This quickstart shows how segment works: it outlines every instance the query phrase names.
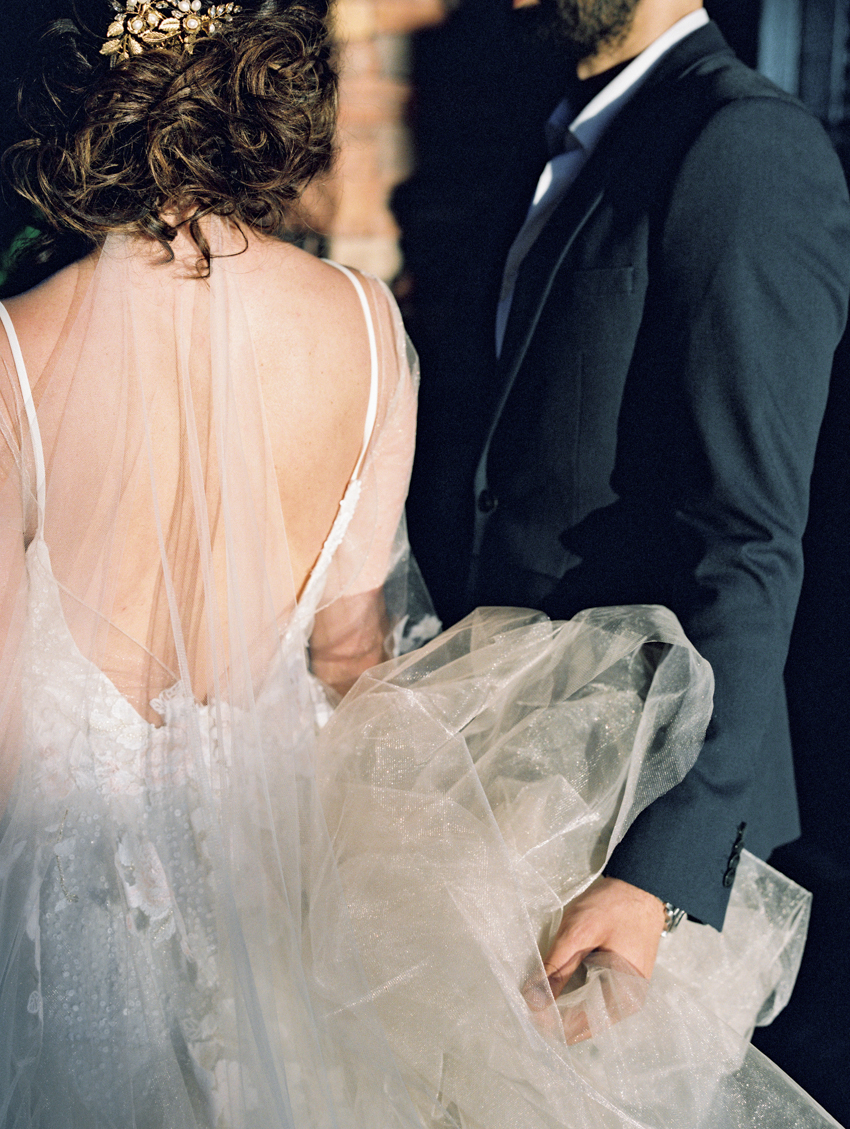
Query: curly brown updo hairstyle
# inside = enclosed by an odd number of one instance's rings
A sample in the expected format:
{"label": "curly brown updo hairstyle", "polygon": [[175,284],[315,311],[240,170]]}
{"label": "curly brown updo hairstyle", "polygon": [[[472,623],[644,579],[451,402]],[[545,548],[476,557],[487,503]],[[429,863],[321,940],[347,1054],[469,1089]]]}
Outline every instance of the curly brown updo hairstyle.
{"label": "curly brown updo hairstyle", "polygon": [[4,171],[15,190],[37,207],[50,227],[82,234],[97,245],[112,231],[137,232],[159,241],[168,252],[181,224],[187,225],[209,272],[211,254],[199,221],[209,214],[228,216],[241,225],[273,234],[282,232],[305,185],[333,162],[338,83],[328,36],[326,0],[240,0],[241,9],[223,34],[198,39],[190,55],[179,46],[150,48],[114,65],[100,52],[116,10],[107,0],[70,0],[73,17],[55,21],[43,36],[17,102],[25,133],[4,155]]}

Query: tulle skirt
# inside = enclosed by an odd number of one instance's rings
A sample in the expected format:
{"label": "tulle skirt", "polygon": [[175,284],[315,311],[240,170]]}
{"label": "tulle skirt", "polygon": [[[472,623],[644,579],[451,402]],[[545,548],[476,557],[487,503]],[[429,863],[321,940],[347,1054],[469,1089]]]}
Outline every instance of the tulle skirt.
{"label": "tulle skirt", "polygon": [[656,607],[590,611],[563,625],[521,610],[484,609],[420,650],[364,675],[320,732],[293,732],[280,705],[301,692],[294,666],[283,660],[250,711],[223,704],[198,706],[178,690],[158,703],[165,725],[138,737],[134,754],[116,702],[112,735],[70,714],[47,718],[37,684],[28,693],[42,703],[41,722],[29,731],[18,788],[0,829],[0,1120],[1,1129],[251,1129],[409,1126],[421,1129],[620,1129],[765,1129],[836,1124],[748,1043],[753,1024],[767,1022],[788,999],[802,952],[809,895],[751,855],[742,857],[723,934],[689,922],[663,941],[651,982],[607,954],[593,954],[557,1002],[549,996],[541,957],[558,927],[562,906],[591,883],[638,812],[682,778],[697,755],[711,711],[711,674],[669,613]]}

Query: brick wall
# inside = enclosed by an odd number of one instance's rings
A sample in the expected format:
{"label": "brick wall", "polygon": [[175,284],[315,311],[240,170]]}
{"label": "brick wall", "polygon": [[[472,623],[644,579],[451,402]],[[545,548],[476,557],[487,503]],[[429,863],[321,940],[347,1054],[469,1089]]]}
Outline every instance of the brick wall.
{"label": "brick wall", "polygon": [[387,207],[389,191],[410,172],[410,143],[404,120],[409,93],[408,70],[409,36],[412,31],[440,22],[447,10],[446,0],[337,0],[335,32],[341,48],[340,156],[335,174],[326,184],[315,186],[308,204],[317,225],[330,236],[330,256],[390,280],[397,271],[399,263],[396,226]]}

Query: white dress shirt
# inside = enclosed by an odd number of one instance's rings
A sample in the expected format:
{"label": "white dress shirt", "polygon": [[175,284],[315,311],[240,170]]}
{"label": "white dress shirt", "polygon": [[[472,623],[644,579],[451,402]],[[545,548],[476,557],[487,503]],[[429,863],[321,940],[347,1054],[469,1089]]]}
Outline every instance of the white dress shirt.
{"label": "white dress shirt", "polygon": [[552,157],[542,172],[525,221],[510,250],[506,261],[496,321],[496,351],[500,354],[518,272],[523,260],[558,204],[574,181],[596,147],[603,133],[664,55],[678,42],[710,21],[705,9],[700,8],[681,19],[637,56],[606,85],[572,121],[568,98],[562,99],[547,122],[550,132],[560,132],[564,137],[564,151]]}

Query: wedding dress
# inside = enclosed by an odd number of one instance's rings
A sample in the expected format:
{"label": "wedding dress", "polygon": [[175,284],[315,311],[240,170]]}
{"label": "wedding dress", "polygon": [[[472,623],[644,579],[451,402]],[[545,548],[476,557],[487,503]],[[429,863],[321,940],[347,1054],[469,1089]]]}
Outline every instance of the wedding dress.
{"label": "wedding dress", "polygon": [[[0,781],[6,806],[0,825],[0,1126],[4,1129],[392,1129],[446,1129],[823,1126],[836,1123],[748,1044],[750,1031],[785,1005],[800,960],[809,896],[765,865],[744,855],[723,935],[689,922],[663,941],[652,982],[600,953],[556,1003],[548,993],[539,952],[557,928],[561,906],[589,884],[638,811],[682,778],[696,757],[711,709],[711,673],[664,608],[595,609],[564,625],[523,610],[485,609],[428,643],[436,627],[411,578],[401,515],[411,452],[415,378],[398,313],[379,282],[353,276],[370,337],[370,393],[360,457],[307,584],[296,593],[280,502],[288,459],[272,446],[269,384],[257,362],[243,290],[257,283],[257,258],[217,257],[207,284],[139,254],[132,240],[110,237],[33,391],[9,315],[2,314],[14,361],[1,397],[0,542],[4,569]],[[310,638],[322,616],[329,632],[374,608],[378,593],[392,659],[364,675],[339,706],[311,672]],[[180,444],[176,474],[163,456]]]}

